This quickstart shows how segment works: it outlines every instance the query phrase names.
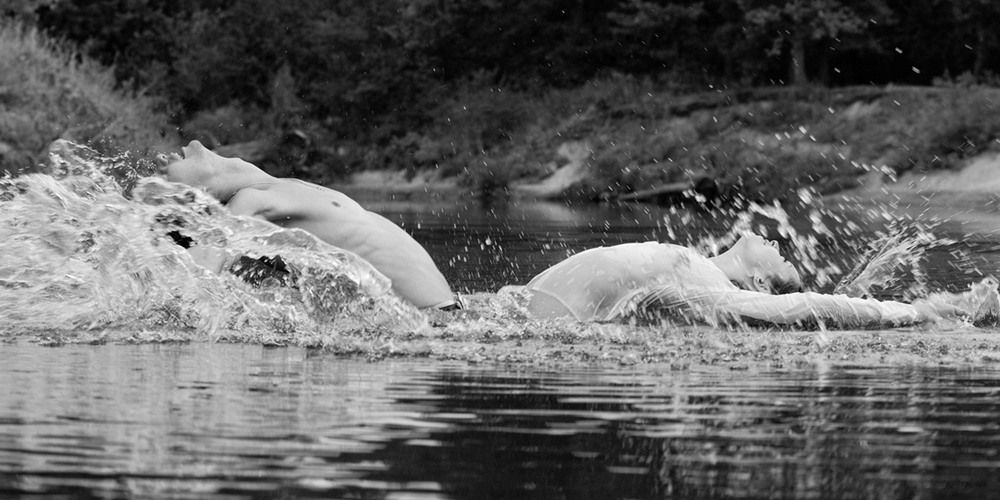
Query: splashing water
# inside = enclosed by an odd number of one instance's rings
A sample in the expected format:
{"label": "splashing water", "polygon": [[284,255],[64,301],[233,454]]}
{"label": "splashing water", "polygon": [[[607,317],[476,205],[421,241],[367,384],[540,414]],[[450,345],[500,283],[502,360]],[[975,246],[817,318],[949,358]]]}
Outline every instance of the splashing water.
{"label": "splashing water", "polygon": [[782,253],[790,256],[803,276],[816,288],[833,284],[835,277],[844,273],[840,265],[822,251],[823,242],[848,231],[861,231],[854,223],[844,224],[836,230],[830,230],[823,221],[824,217],[831,217],[821,206],[811,206],[812,197],[802,193],[804,205],[809,207],[808,217],[812,226],[806,231],[799,231],[792,223],[792,218],[782,205],[777,202],[767,205],[736,200],[733,208],[716,208],[710,215],[717,226],[729,226],[728,230],[721,234],[700,234],[690,230],[691,214],[672,210],[670,219],[664,221],[664,229],[669,239],[676,243],[694,248],[704,255],[716,255],[732,246],[739,238],[748,233],[753,233],[768,237],[779,237],[788,242],[782,248]]}
{"label": "splashing water", "polygon": [[[813,290],[831,286],[833,293],[866,298],[904,282],[907,286],[901,293],[903,300],[909,301],[929,295],[927,275],[923,268],[928,252],[933,249],[953,245],[955,240],[938,237],[932,232],[940,222],[920,222],[898,218],[885,206],[862,211],[857,207],[847,211],[866,215],[870,220],[889,224],[885,231],[874,230],[870,227],[863,227],[817,200],[816,194],[807,190],[798,192],[800,205],[809,223],[807,227],[798,229],[791,223],[793,219],[781,204],[762,205],[738,200],[734,208],[717,210],[712,216],[720,225],[728,222],[730,230],[718,235],[699,235],[695,232],[687,232],[687,241],[680,242],[708,255],[717,254],[728,248],[747,232],[773,237],[777,236],[788,242],[781,250],[789,255]],[[876,237],[867,243],[868,250],[862,255],[849,254],[846,261],[838,262],[826,247],[847,244],[846,250],[851,250],[850,242],[861,242],[870,238],[873,233]],[[685,227],[692,222],[685,214],[673,211],[679,218],[665,221],[667,234],[673,239],[684,231],[675,231],[673,226]],[[967,251],[955,248],[951,253],[956,262],[969,262]],[[840,264],[852,262],[851,270],[846,274]],[[965,269],[966,274],[979,274],[976,269]],[[988,279],[979,284],[981,288],[990,285]]]}
{"label": "splashing water", "polygon": [[[0,306],[4,319],[1,332],[100,330],[107,328],[193,330],[197,338],[308,344],[332,342],[339,335],[373,328],[412,329],[426,325],[426,317],[391,293],[389,280],[355,255],[322,242],[302,230],[280,228],[262,221],[230,215],[218,202],[196,189],[155,178],[138,179],[129,200],[109,170],[115,166],[116,159],[102,158],[90,148],[64,142],[50,151],[53,175],[35,174],[0,181]],[[191,252],[178,243],[195,241],[199,248],[210,248],[230,262],[255,264],[280,262],[276,278],[244,279],[227,270],[217,274],[197,264]]]}
{"label": "splashing water", "polygon": [[[69,142],[52,147],[51,175],[36,174],[0,182],[0,309],[4,318],[0,333],[99,331],[103,329],[129,329],[137,341],[154,340],[165,332],[186,332],[180,339],[217,339],[252,342],[352,346],[358,342],[340,343],[346,336],[368,339],[368,332],[399,333],[427,327],[429,318],[392,295],[389,281],[359,257],[326,244],[300,230],[282,229],[260,220],[231,216],[217,201],[198,190],[154,178],[135,178],[133,170],[122,177],[120,159],[102,158],[91,150]],[[744,232],[777,233],[789,243],[784,248],[818,287],[845,273],[820,250],[827,244],[852,232],[864,235],[873,234],[805,198],[810,228],[797,230],[782,205],[744,204],[710,213],[715,228],[731,222],[729,232],[713,237],[684,230],[689,245],[709,255],[733,244]],[[920,278],[920,257],[933,245],[950,243],[933,237],[927,228],[895,231],[874,243],[863,264],[843,278],[836,292],[862,296],[895,283],[904,267]],[[526,316],[523,297],[506,289],[497,294],[484,294],[474,308],[489,325],[430,315],[435,324],[455,324],[476,330],[523,332]],[[941,298],[968,309],[995,309],[996,284],[986,281],[967,293]],[[194,256],[201,249],[213,249],[225,259],[224,272],[209,272]],[[672,225],[690,222],[682,216],[665,222],[666,232],[672,233]],[[264,268],[256,275],[238,271],[243,266]],[[838,222],[830,228],[823,222],[831,217]],[[926,289],[914,290],[912,296],[926,295]]]}
{"label": "splashing water", "polygon": [[919,224],[906,225],[892,224],[887,234],[869,244],[869,249],[852,271],[843,277],[833,292],[856,297],[869,297],[876,288],[885,289],[896,284],[907,271],[913,276],[912,283],[904,294],[909,298],[921,296],[928,294],[926,276],[920,265],[929,249],[936,247],[953,244],[953,240],[935,237],[929,229]]}
{"label": "splashing water", "polygon": [[730,246],[745,233],[752,232],[760,234],[768,234],[760,223],[754,225],[758,215],[777,223],[777,233],[791,243],[784,249],[791,252],[792,258],[798,262],[801,272],[811,277],[815,286],[823,286],[831,282],[833,276],[842,272],[839,266],[835,263],[827,261],[820,251],[820,242],[818,236],[824,234],[825,228],[821,223],[819,215],[811,215],[815,232],[811,234],[802,234],[794,228],[788,214],[778,202],[769,206],[749,202],[746,209],[737,213],[737,219],[729,231],[720,237],[709,237],[699,242],[696,248],[715,254]]}
{"label": "splashing water", "polygon": [[[930,303],[956,306],[968,314],[968,320],[979,326],[995,325],[1000,317],[1000,282],[994,276],[988,276],[970,285],[968,290],[960,293],[931,292],[922,264],[928,252],[933,248],[955,244],[952,239],[936,237],[928,227],[917,223],[904,225],[898,222],[890,225],[888,233],[870,243],[868,251],[850,273],[844,276],[833,292],[858,297],[871,297],[874,292],[887,289],[897,284],[905,275],[909,284],[902,292],[904,301],[912,301],[918,298],[924,298]],[[955,260],[968,260],[964,251],[956,250],[951,252]]]}

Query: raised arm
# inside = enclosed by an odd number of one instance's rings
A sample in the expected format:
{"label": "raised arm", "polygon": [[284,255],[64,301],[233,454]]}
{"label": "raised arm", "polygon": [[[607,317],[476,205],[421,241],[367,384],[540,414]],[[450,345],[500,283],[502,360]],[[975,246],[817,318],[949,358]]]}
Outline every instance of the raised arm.
{"label": "raised arm", "polygon": [[933,305],[924,301],[908,304],[892,301],[854,298],[841,295],[828,295],[810,292],[775,295],[737,289],[713,288],[680,288],[672,284],[639,290],[616,305],[606,319],[636,315],[655,315],[659,313],[677,316],[689,321],[704,321],[715,323],[750,319],[778,324],[794,324],[814,321],[841,327],[884,326],[901,326],[934,319],[942,315],[953,316],[963,314],[959,308],[945,305]]}

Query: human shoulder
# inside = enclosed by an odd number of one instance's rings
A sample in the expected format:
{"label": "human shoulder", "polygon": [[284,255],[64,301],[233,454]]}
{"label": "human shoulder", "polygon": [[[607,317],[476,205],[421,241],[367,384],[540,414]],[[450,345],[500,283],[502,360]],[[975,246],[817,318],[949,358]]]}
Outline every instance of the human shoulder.
{"label": "human shoulder", "polygon": [[682,246],[654,241],[636,242],[590,248],[572,255],[562,262],[567,264],[590,260],[602,261],[608,263],[626,263],[644,260],[667,258],[673,258],[683,255],[701,256],[697,252]]}
{"label": "human shoulder", "polygon": [[608,247],[601,247],[607,252],[614,255],[617,258],[657,258],[672,257],[681,255],[700,256],[698,252],[690,248],[674,244],[655,241],[645,241],[647,242],[626,243]]}
{"label": "human shoulder", "polygon": [[289,201],[295,201],[299,206],[320,204],[325,208],[344,211],[351,213],[365,211],[359,203],[343,192],[324,186],[293,178],[282,178],[271,190],[289,198]]}
{"label": "human shoulder", "polygon": [[301,204],[301,201],[309,198],[298,192],[302,188],[295,184],[290,183],[288,179],[273,178],[265,181],[248,183],[239,188],[225,204],[232,214],[257,216],[269,219],[285,216],[289,212],[297,210],[296,206]]}
{"label": "human shoulder", "polygon": [[225,202],[225,205],[230,212],[237,215],[258,216],[265,216],[276,208],[275,196],[268,194],[267,190],[252,186],[247,186],[237,191],[230,199]]}

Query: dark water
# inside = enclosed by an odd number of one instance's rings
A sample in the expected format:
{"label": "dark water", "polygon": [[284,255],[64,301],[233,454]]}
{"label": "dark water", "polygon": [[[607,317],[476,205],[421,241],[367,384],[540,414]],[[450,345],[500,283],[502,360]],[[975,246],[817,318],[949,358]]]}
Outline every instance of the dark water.
{"label": "dark water", "polygon": [[572,206],[556,203],[482,204],[474,200],[465,201],[417,202],[370,200],[366,205],[409,230],[430,251],[450,282],[463,292],[495,291],[505,285],[526,283],[531,277],[570,255],[590,247],[662,238],[669,213],[667,209],[646,205],[593,205]]}
{"label": "dark water", "polygon": [[[369,207],[404,227],[427,247],[450,282],[461,292],[495,291],[505,285],[526,283],[535,275],[572,254],[596,246],[653,240],[696,246],[706,239],[726,235],[744,210],[709,211],[696,207],[667,208],[644,204],[568,205],[556,203],[484,204],[474,201],[411,202],[404,200],[364,199],[364,194],[355,194]],[[791,241],[775,221],[767,217],[755,217],[749,229],[781,244],[783,254],[797,266],[807,280],[815,280],[818,266],[832,266],[832,277],[824,282],[813,282],[808,288],[826,292],[859,261],[869,243],[893,228],[921,224],[943,242],[929,246],[920,262],[922,276],[930,290],[964,291],[970,283],[990,275],[1000,276],[1000,208],[993,196],[967,194],[929,198],[913,195],[887,203],[884,197],[827,201],[817,219],[830,228],[829,234],[821,234],[807,245]],[[817,214],[794,204],[788,206],[788,230],[812,237]],[[912,284],[914,276],[903,272],[902,281],[896,289],[884,290],[883,297],[898,296],[901,288]],[[813,249],[817,255],[803,255]]]}
{"label": "dark water", "polygon": [[882,368],[733,371],[713,367],[676,371],[660,366],[619,369],[482,366],[414,361],[365,362],[328,356],[301,349],[219,344],[211,345],[21,347],[5,356],[0,372],[0,498],[595,498],[994,498],[1000,486],[1000,371],[979,369]]}
{"label": "dark water", "polygon": [[[0,345],[0,498],[713,498],[995,498],[1000,485],[1000,371],[995,366],[834,368],[818,367],[790,370],[695,367],[677,371],[660,365],[584,367],[453,363],[393,359],[372,363],[305,349],[205,343],[42,347],[14,335]],[[733,218],[693,211],[634,206],[569,207],[549,204],[495,205],[392,202],[368,204],[415,233],[459,290],[478,293],[521,282],[569,254],[596,245],[652,239],[681,242],[724,233]],[[935,231],[955,241],[928,251],[927,279],[934,287],[958,289],[1000,268],[999,218],[989,210],[935,208],[949,220]],[[853,236],[819,238],[815,245],[846,269],[885,221],[862,206],[842,213],[862,229]],[[776,233],[774,222],[763,221],[760,232]],[[925,214],[926,207],[916,206],[899,212]]]}

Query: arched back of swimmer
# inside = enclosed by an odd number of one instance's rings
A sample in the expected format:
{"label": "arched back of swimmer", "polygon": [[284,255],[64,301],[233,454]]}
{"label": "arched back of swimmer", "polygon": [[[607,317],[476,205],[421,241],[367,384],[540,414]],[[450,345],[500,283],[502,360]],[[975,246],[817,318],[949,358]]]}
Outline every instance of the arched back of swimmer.
{"label": "arched back of swimmer", "polygon": [[295,179],[273,177],[254,165],[238,158],[227,158],[210,151],[197,141],[193,141],[178,154],[159,155],[156,160],[166,179],[202,189],[220,201],[234,214],[261,218],[282,227],[304,229],[325,242],[359,255],[392,281],[393,291],[418,308],[453,308],[459,303],[446,280],[426,250],[400,227],[378,214],[368,211],[348,196],[335,190]]}

